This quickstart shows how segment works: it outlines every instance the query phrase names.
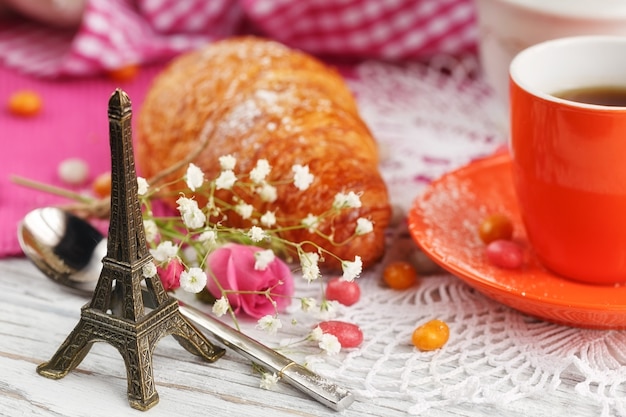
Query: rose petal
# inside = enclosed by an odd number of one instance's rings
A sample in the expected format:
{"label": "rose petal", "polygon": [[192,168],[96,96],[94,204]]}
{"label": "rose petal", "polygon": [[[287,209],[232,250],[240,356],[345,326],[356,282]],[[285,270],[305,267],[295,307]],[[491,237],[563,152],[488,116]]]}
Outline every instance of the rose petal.
{"label": "rose petal", "polygon": [[[208,258],[209,276],[214,275],[208,282],[207,287],[216,298],[222,297],[221,291],[215,280],[216,279],[224,290],[231,290],[239,293],[228,293],[227,297],[235,312],[241,310],[252,317],[259,318],[266,315],[273,315],[277,311],[282,311],[290,304],[293,291],[293,279],[289,267],[281,260],[277,258],[270,262],[265,270],[255,270],[255,254],[263,249],[253,246],[234,244],[228,244],[214,251]],[[263,292],[272,287],[271,300]]]}

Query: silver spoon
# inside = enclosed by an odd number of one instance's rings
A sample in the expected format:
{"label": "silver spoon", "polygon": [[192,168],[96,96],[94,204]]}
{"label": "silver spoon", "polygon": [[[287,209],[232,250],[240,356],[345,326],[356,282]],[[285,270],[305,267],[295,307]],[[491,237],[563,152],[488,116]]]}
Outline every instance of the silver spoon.
{"label": "silver spoon", "polygon": [[[106,254],[106,240],[102,234],[89,223],[54,206],[34,210],[27,214],[18,226],[18,240],[25,255],[48,277],[60,284],[86,294],[91,294],[95,288],[102,267],[101,260]],[[288,383],[323,404],[337,411],[345,410],[355,399],[351,392],[329,381],[279,353],[216,319],[190,306],[179,303],[179,312],[228,347],[279,376]]]}

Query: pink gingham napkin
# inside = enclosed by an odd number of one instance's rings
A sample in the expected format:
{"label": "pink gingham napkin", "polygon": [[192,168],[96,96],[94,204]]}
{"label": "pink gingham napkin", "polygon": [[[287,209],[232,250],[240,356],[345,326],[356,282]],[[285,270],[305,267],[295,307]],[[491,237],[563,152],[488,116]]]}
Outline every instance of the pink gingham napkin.
{"label": "pink gingham napkin", "polygon": [[[242,34],[257,34],[332,60],[339,58],[395,59],[400,60],[422,58],[435,54],[459,54],[473,50],[475,43],[475,19],[471,0],[151,0],[87,0],[81,26],[73,30],[54,29],[16,16],[0,18],[0,103],[5,103],[14,90],[31,89],[41,94],[45,104],[43,112],[34,118],[20,119],[0,108],[0,257],[22,254],[15,235],[18,221],[31,209],[58,202],[59,198],[17,186],[10,181],[10,175],[14,174],[61,186],[56,170],[60,162],[67,158],[78,157],[87,161],[92,169],[90,179],[110,168],[106,103],[111,92],[119,85],[130,94],[135,112],[140,107],[151,80],[169,58],[217,39]],[[103,75],[104,70],[129,64],[140,64],[142,68],[137,79],[118,85]]]}
{"label": "pink gingham napkin", "polygon": [[0,31],[0,59],[7,65],[37,76],[88,75],[130,64],[145,63],[163,60],[216,39],[244,33],[254,33],[321,56],[348,58],[377,58],[398,60],[419,58],[440,53],[457,54],[473,50],[476,37],[475,18],[472,0],[210,0],[87,0],[81,26],[75,31],[61,31],[17,19],[3,22]]}

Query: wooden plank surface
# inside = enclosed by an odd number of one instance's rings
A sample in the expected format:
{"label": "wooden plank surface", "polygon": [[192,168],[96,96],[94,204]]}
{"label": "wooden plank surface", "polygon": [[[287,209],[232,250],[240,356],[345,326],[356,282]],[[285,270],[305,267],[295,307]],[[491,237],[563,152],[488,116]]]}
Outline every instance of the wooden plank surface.
{"label": "wooden plank surface", "polygon": [[[129,407],[126,396],[126,374],[121,356],[113,347],[104,343],[96,343],[78,368],[62,379],[56,381],[40,377],[35,370],[38,364],[49,359],[76,324],[85,298],[67,291],[45,278],[33,266],[23,259],[0,260],[0,416],[138,416],[140,412]],[[365,416],[403,416],[407,405],[397,401],[361,397],[346,411],[339,413],[332,411],[285,384],[280,384],[275,391],[259,389],[259,377],[253,373],[249,361],[230,351],[224,358],[212,364],[206,364],[180,347],[172,337],[166,337],[159,342],[154,355],[154,371],[160,402],[148,412],[151,417],[179,415],[188,417],[212,415],[231,416]],[[580,380],[564,371],[561,384],[554,393],[536,398],[524,398],[511,404],[494,406],[468,403],[451,406],[432,407],[419,415],[430,416],[582,416],[601,415],[597,405],[588,404],[576,394],[574,386]],[[484,366],[490,366],[487,359]]]}

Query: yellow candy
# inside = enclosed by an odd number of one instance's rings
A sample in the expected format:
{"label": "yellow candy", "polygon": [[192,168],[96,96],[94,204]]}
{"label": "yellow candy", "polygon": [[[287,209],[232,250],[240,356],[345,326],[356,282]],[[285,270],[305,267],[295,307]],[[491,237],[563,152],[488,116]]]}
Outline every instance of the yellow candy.
{"label": "yellow candy", "polygon": [[438,349],[445,345],[449,338],[449,329],[446,323],[440,320],[432,320],[415,329],[412,335],[412,344],[420,350],[425,351],[429,351]]}

